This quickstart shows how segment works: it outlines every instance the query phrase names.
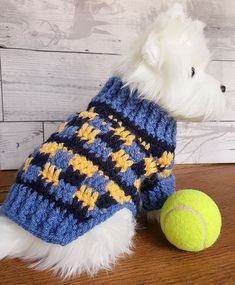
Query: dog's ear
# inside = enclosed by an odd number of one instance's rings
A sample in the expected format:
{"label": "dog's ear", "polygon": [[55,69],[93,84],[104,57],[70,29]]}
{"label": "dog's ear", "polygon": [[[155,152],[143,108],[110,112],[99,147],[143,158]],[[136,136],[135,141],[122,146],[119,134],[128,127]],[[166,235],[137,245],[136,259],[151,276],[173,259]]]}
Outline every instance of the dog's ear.
{"label": "dog's ear", "polygon": [[160,68],[163,62],[163,56],[161,52],[160,42],[157,38],[152,35],[154,34],[150,34],[147,39],[142,49],[142,53],[143,59],[149,66],[154,67]]}

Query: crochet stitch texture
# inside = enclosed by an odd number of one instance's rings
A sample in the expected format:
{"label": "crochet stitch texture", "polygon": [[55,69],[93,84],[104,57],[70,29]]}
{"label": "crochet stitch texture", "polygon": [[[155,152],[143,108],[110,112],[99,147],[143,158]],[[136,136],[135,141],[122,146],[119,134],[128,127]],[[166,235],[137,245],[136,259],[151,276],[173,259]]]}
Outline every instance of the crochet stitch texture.
{"label": "crochet stitch texture", "polygon": [[174,162],[174,153],[176,142],[176,122],[155,104],[139,97],[136,90],[132,95],[129,87],[125,86],[119,78],[111,77],[97,96],[93,98],[88,107],[87,111],[73,114],[63,123],[59,126],[56,132],[51,135],[47,141],[36,149],[26,160],[18,172],[15,182],[3,206],[4,211],[7,216],[28,231],[47,242],[65,245],[77,238],[104,221],[121,209],[128,208],[135,216],[142,207],[147,210],[153,210],[160,209],[167,198],[174,190],[174,178],[171,172]]}

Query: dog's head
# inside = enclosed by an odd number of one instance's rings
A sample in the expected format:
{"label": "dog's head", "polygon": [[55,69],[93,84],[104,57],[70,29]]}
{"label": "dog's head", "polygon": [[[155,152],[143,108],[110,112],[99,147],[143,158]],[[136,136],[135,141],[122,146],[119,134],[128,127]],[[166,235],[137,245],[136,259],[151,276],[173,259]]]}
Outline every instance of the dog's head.
{"label": "dog's head", "polygon": [[225,87],[205,71],[210,59],[210,55],[203,32],[204,26],[202,22],[188,18],[180,5],[176,5],[169,10],[159,15],[157,19],[146,33],[132,48],[131,52],[125,56],[118,73],[122,78],[133,90],[137,88],[142,96],[146,99],[154,101],[164,109],[172,116],[178,119],[195,120],[216,119],[220,117],[226,106]]}

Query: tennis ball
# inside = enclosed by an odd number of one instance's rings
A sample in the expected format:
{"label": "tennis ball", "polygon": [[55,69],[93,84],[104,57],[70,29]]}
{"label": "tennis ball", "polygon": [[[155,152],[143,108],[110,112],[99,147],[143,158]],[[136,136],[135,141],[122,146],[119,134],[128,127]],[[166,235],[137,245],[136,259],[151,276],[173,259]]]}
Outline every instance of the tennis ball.
{"label": "tennis ball", "polygon": [[196,252],[209,247],[216,241],[220,233],[221,227],[221,214],[215,202],[206,194],[200,191],[189,189],[184,189],[176,192],[167,199],[160,212],[160,222],[162,230],[169,242],[176,246],[178,248],[183,250]]}

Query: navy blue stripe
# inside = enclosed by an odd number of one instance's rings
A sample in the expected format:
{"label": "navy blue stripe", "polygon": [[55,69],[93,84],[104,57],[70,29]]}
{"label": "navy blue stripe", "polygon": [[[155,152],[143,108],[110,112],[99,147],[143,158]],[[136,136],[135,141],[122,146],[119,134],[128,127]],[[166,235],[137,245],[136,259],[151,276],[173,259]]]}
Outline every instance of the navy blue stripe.
{"label": "navy blue stripe", "polygon": [[[61,172],[59,176],[59,179],[62,179],[66,182],[64,183],[68,183],[73,186],[80,187],[83,181],[85,180],[86,176],[87,175],[82,174],[78,171],[74,171],[71,165],[66,170],[65,172]],[[32,160],[30,164],[31,165],[40,166],[43,170],[43,168],[48,161],[49,157],[49,154],[41,153],[38,152]]]}
{"label": "navy blue stripe", "polygon": [[[150,144],[150,148],[149,151],[145,150],[145,153],[148,152],[155,156],[159,157],[166,151],[170,152],[174,152],[175,148],[175,146],[166,143],[166,142],[159,140],[146,132],[146,130],[142,129],[138,129],[138,125],[137,127],[132,121],[127,118],[124,118],[121,113],[118,112],[112,108],[104,102],[100,103],[101,102],[91,102],[88,106],[88,110],[92,107],[94,107],[96,112],[102,117],[106,119],[107,120],[111,120],[108,118],[111,114],[112,115],[124,123],[125,128],[129,130],[138,137],[143,138],[143,140]],[[138,140],[135,141],[139,144]]]}
{"label": "navy blue stripe", "polygon": [[67,123],[66,127],[68,126],[77,127],[82,126],[85,122],[89,121],[89,120],[88,116],[87,118],[79,117],[79,114],[81,113],[76,113],[76,115],[69,121]]}
{"label": "navy blue stripe", "polygon": [[112,198],[109,194],[108,192],[104,194],[99,196],[96,202],[96,206],[101,209],[108,208],[113,205],[117,204],[117,201]]}
{"label": "navy blue stripe", "polygon": [[72,166],[68,166],[68,167],[65,172],[61,172],[59,176],[59,180],[62,179],[66,182],[64,183],[69,183],[70,185],[75,186],[78,188],[81,186],[82,182],[86,179],[86,175],[85,174],[81,174],[78,170],[74,171]]}
{"label": "navy blue stripe", "polygon": [[145,164],[144,160],[139,161],[138,163],[132,164],[131,169],[136,173],[138,177],[142,176],[145,172]]}
{"label": "navy blue stripe", "polygon": [[157,175],[154,174],[152,175],[151,176],[144,179],[141,185],[140,192],[142,193],[147,192],[154,189],[155,187],[156,189],[159,181]]}
{"label": "navy blue stripe", "polygon": [[50,190],[52,183],[50,183],[44,184],[42,180],[40,178],[36,181],[31,182],[27,181],[25,181],[19,176],[17,176],[16,183],[19,184],[23,185],[43,196],[45,198],[51,203],[54,203],[54,208],[58,207],[63,210],[67,210],[65,212],[65,216],[67,216],[71,214],[76,218],[78,222],[83,222],[87,221],[91,218],[90,217],[86,217],[88,207],[84,207],[82,206],[82,202],[78,201],[77,198],[73,198],[73,203],[71,204],[68,203],[63,201],[62,198],[58,199],[52,194],[54,193],[50,193]]}
{"label": "navy blue stripe", "polygon": [[39,166],[42,167],[47,163],[49,158],[49,154],[43,153],[38,152],[31,161],[30,164],[33,165]]}
{"label": "navy blue stripe", "polygon": [[114,152],[119,151],[122,145],[123,145],[123,141],[120,140],[118,136],[115,135],[113,131],[109,131],[108,133],[102,134],[98,134],[98,137],[103,141],[110,147],[111,147]]}
{"label": "navy blue stripe", "polygon": [[[100,112],[99,115],[102,118],[107,121],[111,123],[113,128],[117,128],[121,126],[115,121],[109,118],[110,114],[115,115],[110,112],[114,112],[110,110],[107,111],[107,112],[98,106],[99,107],[95,107],[95,110],[97,113]],[[151,154],[150,150],[146,150],[139,140],[136,138],[135,141],[138,146],[143,153],[147,156],[150,156]],[[123,126],[132,133],[137,137],[141,137],[135,133],[130,127],[126,126]],[[120,118],[119,120],[123,121],[123,118]],[[119,115],[115,116],[118,117],[118,116]],[[89,107],[88,108],[89,110]]]}
{"label": "navy blue stripe", "polygon": [[105,173],[104,174],[109,176],[111,180],[112,180],[116,183],[122,188],[126,195],[130,195],[131,196],[133,201],[135,201],[138,197],[136,188],[133,186],[128,186],[124,183],[119,175],[120,171],[120,168],[116,167],[115,164],[110,157],[105,161],[103,161],[101,157],[97,157],[92,153],[89,152],[89,149],[85,149],[84,146],[84,141],[81,141],[79,137],[75,136],[71,138],[60,137],[55,134],[54,135],[52,139],[58,143],[63,143],[65,147],[66,147],[70,150],[73,150],[73,152],[86,157],[89,160],[101,170]]}

